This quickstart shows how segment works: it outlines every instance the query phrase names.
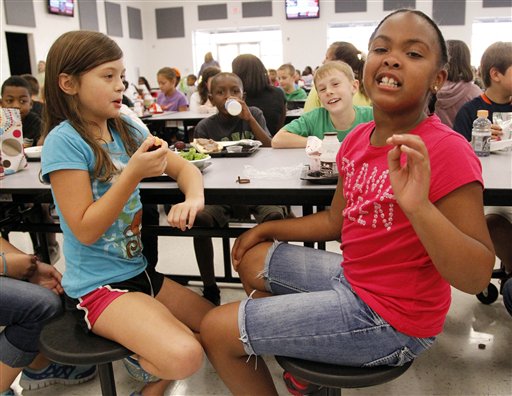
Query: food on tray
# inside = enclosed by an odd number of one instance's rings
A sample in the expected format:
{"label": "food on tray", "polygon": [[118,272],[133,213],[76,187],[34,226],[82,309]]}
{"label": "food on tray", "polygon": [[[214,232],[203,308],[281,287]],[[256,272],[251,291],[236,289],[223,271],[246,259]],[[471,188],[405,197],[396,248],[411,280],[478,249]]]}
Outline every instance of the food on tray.
{"label": "food on tray", "polygon": [[158,104],[155,102],[150,105],[148,109],[151,114],[156,114],[163,113],[163,111],[159,104]]}
{"label": "food on tray", "polygon": [[174,144],[174,148],[177,150],[184,150],[186,148],[186,144],[182,141],[176,141]]}
{"label": "food on tray", "polygon": [[156,137],[155,138],[153,145],[150,147],[149,147],[147,151],[154,151],[158,149],[162,146],[162,140],[160,138]]}
{"label": "food on tray", "polygon": [[192,148],[188,151],[180,151],[179,154],[180,156],[189,161],[194,161],[204,159],[210,157],[208,155],[203,153],[199,153],[193,148]]}
{"label": "food on tray", "polygon": [[220,152],[223,148],[223,146],[217,142],[211,139],[199,138],[195,138],[193,142],[193,145],[199,153],[211,153]]}

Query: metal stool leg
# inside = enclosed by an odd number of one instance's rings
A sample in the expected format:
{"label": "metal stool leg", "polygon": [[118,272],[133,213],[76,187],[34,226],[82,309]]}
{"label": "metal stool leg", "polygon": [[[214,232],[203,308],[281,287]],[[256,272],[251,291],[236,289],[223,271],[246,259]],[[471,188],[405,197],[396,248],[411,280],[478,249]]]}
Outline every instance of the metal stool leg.
{"label": "metal stool leg", "polygon": [[104,364],[100,364],[97,366],[99,375],[102,394],[104,396],[117,396],[115,381],[113,371],[112,363],[106,363]]}
{"label": "metal stool leg", "polygon": [[234,279],[231,268],[231,257],[230,242],[230,238],[228,237],[223,237],[222,240],[223,255],[224,269],[224,275],[227,281],[233,281]]}

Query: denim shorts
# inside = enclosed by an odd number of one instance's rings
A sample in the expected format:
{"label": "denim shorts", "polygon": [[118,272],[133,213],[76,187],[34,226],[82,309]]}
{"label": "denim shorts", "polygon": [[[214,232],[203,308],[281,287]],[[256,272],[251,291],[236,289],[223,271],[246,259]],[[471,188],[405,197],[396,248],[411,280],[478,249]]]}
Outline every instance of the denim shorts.
{"label": "denim shorts", "polygon": [[379,316],[354,293],[343,274],[342,262],[343,258],[340,254],[284,243],[276,243],[268,252],[262,276],[266,281],[267,290],[275,295],[271,297],[254,299],[249,297],[240,304],[239,313],[239,324],[240,338],[248,355],[280,355],[328,363],[361,367],[383,365],[400,366],[413,359],[433,344],[435,337],[427,338],[411,337],[396,330]]}

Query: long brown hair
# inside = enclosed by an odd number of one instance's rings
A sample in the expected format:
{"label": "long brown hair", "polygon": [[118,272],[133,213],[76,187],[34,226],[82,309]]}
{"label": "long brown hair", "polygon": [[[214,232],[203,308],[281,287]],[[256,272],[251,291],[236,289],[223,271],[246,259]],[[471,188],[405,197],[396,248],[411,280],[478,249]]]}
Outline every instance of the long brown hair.
{"label": "long brown hair", "polygon": [[197,90],[200,97],[200,104],[203,105],[208,101],[208,93],[209,95],[208,86],[208,80],[221,72],[221,69],[215,66],[211,66],[204,69],[200,77],[202,79],[198,85],[198,89]]}
{"label": "long brown hair", "polygon": [[261,60],[253,54],[242,54],[233,59],[232,64],[232,71],[240,77],[244,84],[244,88],[247,96],[252,97],[256,96],[267,90],[272,90],[267,70]]}
{"label": "long brown hair", "polygon": [[[80,83],[80,79],[83,74],[104,63],[118,60],[123,57],[123,53],[119,46],[111,39],[102,33],[89,31],[72,31],[63,34],[57,39],[49,50],[46,62],[44,93],[46,104],[43,114],[43,128],[42,135],[43,139],[58,125],[63,121],[68,120],[73,127],[93,150],[96,160],[93,177],[103,181],[110,180],[117,170],[107,153],[96,139],[93,131],[98,125],[84,119],[80,111],[80,105],[77,95],[68,95],[59,88],[59,77],[63,72],[69,75]],[[138,141],[133,132],[138,130],[120,117],[107,120],[108,129],[114,129],[119,133],[129,157],[138,149],[142,133]]]}
{"label": "long brown hair", "polygon": [[470,48],[461,40],[447,40],[446,43],[449,56],[447,67],[448,74],[447,79],[448,81],[457,82],[461,81],[470,82],[474,80],[473,72],[471,66]]}

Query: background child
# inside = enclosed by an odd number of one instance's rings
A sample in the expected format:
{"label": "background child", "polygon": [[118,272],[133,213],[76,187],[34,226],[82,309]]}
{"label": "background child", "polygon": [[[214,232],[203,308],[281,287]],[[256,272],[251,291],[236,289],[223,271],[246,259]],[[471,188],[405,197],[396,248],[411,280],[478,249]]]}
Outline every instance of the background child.
{"label": "background child", "polygon": [[[208,138],[216,141],[250,139],[260,140],[265,147],[269,147],[271,139],[261,110],[255,107],[248,107],[243,100],[243,84],[239,77],[233,73],[221,73],[212,78],[210,100],[218,109],[218,113],[200,121],[195,129],[194,138]],[[227,205],[207,205],[197,216],[196,225],[206,227],[224,227],[231,218],[247,219],[253,213],[258,223],[266,221],[285,218],[287,212],[286,207],[276,206],[248,206],[242,204],[236,207]],[[220,304],[220,292],[215,281],[212,240],[208,237],[194,237],[194,248],[204,287],[204,297],[218,305]],[[239,116],[231,116],[223,106],[228,98],[235,99],[241,103],[242,111]]]}
{"label": "background child", "polygon": [[477,85],[473,83],[474,79],[470,61],[471,57],[469,48],[463,41],[457,40],[447,40],[447,44],[449,57],[447,68],[448,73],[447,80],[439,90],[435,96],[435,113],[438,115],[442,122],[451,127],[458,111],[466,102],[480,95],[482,91]]}
{"label": "background child", "polygon": [[314,75],[311,66],[306,66],[302,72],[301,79],[303,80],[304,84],[303,88],[308,91],[312,88]]}
{"label": "background child", "polygon": [[254,106],[258,108],[263,112],[268,130],[273,137],[284,124],[286,115],[286,100],[282,90],[271,85],[265,67],[259,58],[251,54],[242,54],[233,59],[232,64],[232,72],[239,76],[244,86],[245,100],[248,106]]}
{"label": "background child", "polygon": [[31,111],[35,112],[41,119],[42,115],[42,112],[44,104],[40,99],[40,87],[37,78],[30,74],[24,74],[20,76],[25,79],[29,84],[31,89],[31,93],[32,105]]}
{"label": "background child", "polygon": [[31,147],[37,145],[41,134],[41,119],[36,113],[31,111],[32,107],[31,88],[29,83],[23,78],[19,76],[12,76],[4,81],[1,88],[1,105],[6,108],[15,108],[19,109],[22,121],[23,133],[23,141],[24,147]]}
{"label": "background child", "polygon": [[296,70],[293,65],[289,64],[284,64],[277,69],[277,76],[280,86],[283,90],[287,101],[301,100],[305,100],[307,98],[307,94],[305,90],[297,86],[295,82],[295,78]]}
{"label": "background child", "polygon": [[190,111],[198,113],[212,113],[212,114],[217,112],[217,108],[210,103],[209,96],[209,88],[211,84],[211,79],[217,74],[221,72],[220,68],[214,66],[204,69],[197,91],[191,95],[189,107]]}
{"label": "background child", "polygon": [[140,93],[141,97],[144,97],[144,95],[149,94],[151,95],[151,89],[150,85],[148,81],[145,77],[141,76],[138,79],[138,89],[140,90],[139,95]]}
{"label": "background child", "polygon": [[[235,243],[232,254],[234,267],[239,270],[246,292],[255,291],[251,298],[239,303],[226,304],[211,311],[202,322],[201,332],[208,357],[232,394],[277,395],[276,390],[264,361],[260,360],[256,366],[248,361],[247,355],[281,355],[337,364],[367,367],[379,365],[403,365],[430,347],[441,330],[450,304],[450,285],[468,293],[477,293],[487,286],[494,263],[494,256],[482,209],[482,179],[480,162],[464,139],[440,122],[437,116],[426,117],[424,109],[434,88],[445,82],[447,55],[444,38],[435,23],[421,11],[399,10],[384,18],[372,35],[364,75],[365,87],[373,103],[375,121],[356,127],[342,143],[337,159],[340,178],[330,209],[306,217],[261,224],[243,234]],[[341,236],[343,255],[272,241],[307,241],[332,240]],[[301,392],[288,382],[290,390],[296,394]]]}
{"label": "background child", "polygon": [[[496,42],[487,48],[482,56],[480,68],[482,78],[486,88],[484,92],[462,106],[455,119],[453,129],[462,134],[469,142],[471,139],[472,124],[479,109],[488,110],[488,118],[492,121],[494,112],[512,112],[512,42]],[[495,247],[496,253],[507,273],[512,273],[512,246],[509,239],[512,234],[512,207],[486,207],[486,214],[487,224]],[[501,128],[497,125],[492,126],[493,135],[498,136],[502,135]]]}
{"label": "background child", "polygon": [[[40,141],[42,126],[42,122],[40,117],[35,112],[31,111],[33,102],[31,92],[31,87],[29,82],[20,76],[12,76],[4,81],[1,90],[1,105],[6,108],[15,108],[19,109],[22,120],[23,144],[25,148],[40,145]],[[40,222],[53,223],[53,219],[49,213],[50,209],[48,204],[33,204],[31,212],[31,220],[35,222]],[[55,264],[60,257],[60,249],[54,232],[47,234],[48,240],[49,262]],[[41,253],[41,239],[37,233],[31,231],[30,235],[33,243],[35,254]]]}
{"label": "background child", "polygon": [[177,79],[176,71],[172,68],[168,67],[164,67],[158,71],[157,76],[158,85],[161,92],[159,93],[156,101],[164,111],[186,111],[188,108],[188,103],[185,95],[176,89]]}
{"label": "background child", "polygon": [[272,85],[275,87],[279,87],[279,82],[277,76],[277,70],[272,68],[271,68],[269,69],[268,70],[268,74],[271,85]]}
{"label": "background child", "polygon": [[[177,181],[186,201],[174,205],[168,216],[169,225],[185,229],[193,225],[196,214],[204,205],[201,174],[196,167],[169,151],[166,143],[151,136],[146,131],[119,114],[124,87],[123,82],[125,69],[121,50],[115,42],[102,33],[86,31],[71,31],[60,36],[51,47],[47,59],[45,94],[46,99],[44,141],[42,157],[42,177],[50,182],[65,241],[64,248],[66,267],[62,280],[67,308],[73,310],[84,329],[118,342],[135,353],[139,359],[128,358],[125,362],[131,373],[144,379],[162,378],[166,380],[185,378],[195,372],[202,364],[203,352],[197,336],[201,319],[212,306],[196,294],[149,268],[143,255],[140,234],[142,208],[138,185],[143,178],[160,175],[164,172]],[[143,394],[162,395],[168,380],[145,386]],[[160,148],[147,151],[158,144]]]}
{"label": "background child", "polygon": [[197,91],[196,80],[197,82],[197,77],[193,74],[189,74],[186,78],[181,80],[179,84],[179,89],[186,97],[188,102],[190,103],[190,99],[192,94]]}
{"label": "background child", "polygon": [[[471,141],[472,124],[477,117],[477,111],[483,109],[488,110],[488,118],[492,121],[492,114],[495,112],[512,112],[512,42],[496,42],[487,48],[481,58],[480,70],[486,91],[463,105],[458,112],[453,125],[453,129],[463,135],[469,141]],[[497,134],[496,127],[493,133]]]}
{"label": "background child", "polygon": [[[176,89],[178,82],[178,76],[175,68],[165,67],[158,71],[157,75],[157,79],[160,91],[155,102],[160,105],[160,106],[163,111],[188,111],[188,103],[187,99],[183,93]],[[159,126],[157,135],[162,137],[170,144],[178,140],[184,140],[183,133],[178,127]]]}
{"label": "background child", "polygon": [[0,237],[0,326],[5,326],[0,336],[0,396],[15,396],[13,390],[9,388],[17,376],[21,372],[20,386],[26,390],[42,388],[55,383],[68,384],[76,384],[88,381],[96,375],[96,366],[64,366],[50,361],[38,353],[38,343],[39,335],[45,322],[61,312],[62,304],[59,296],[63,291],[60,283],[62,276],[55,268],[38,260],[36,256],[26,254],[15,247]]}
{"label": "background child", "polygon": [[358,88],[359,83],[355,78],[351,67],[344,62],[336,61],[326,63],[316,71],[314,81],[322,106],[304,114],[283,127],[272,139],[272,148],[297,148],[306,147],[308,136],[316,136],[322,140],[325,132],[337,132],[340,143],[354,127],[361,123],[373,120],[373,112],[371,107],[353,106],[352,101],[353,97]]}
{"label": "background child", "polygon": [[[352,69],[356,78],[359,82],[358,90],[356,92],[353,98],[353,104],[359,106],[370,106],[371,102],[368,97],[365,91],[362,77],[365,61],[365,55],[352,44],[347,42],[334,42],[327,49],[323,63],[330,61],[342,61],[348,64]],[[313,86],[304,105],[304,112],[308,112],[317,107],[321,107],[321,103],[314,85]]]}

